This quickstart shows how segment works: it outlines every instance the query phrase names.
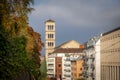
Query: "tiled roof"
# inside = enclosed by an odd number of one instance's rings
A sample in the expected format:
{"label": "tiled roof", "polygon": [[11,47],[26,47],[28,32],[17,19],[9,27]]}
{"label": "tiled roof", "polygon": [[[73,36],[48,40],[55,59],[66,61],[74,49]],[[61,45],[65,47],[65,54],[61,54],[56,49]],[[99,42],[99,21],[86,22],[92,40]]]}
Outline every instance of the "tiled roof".
{"label": "tiled roof", "polygon": [[83,50],[79,48],[60,48],[56,49],[53,53],[81,53]]}

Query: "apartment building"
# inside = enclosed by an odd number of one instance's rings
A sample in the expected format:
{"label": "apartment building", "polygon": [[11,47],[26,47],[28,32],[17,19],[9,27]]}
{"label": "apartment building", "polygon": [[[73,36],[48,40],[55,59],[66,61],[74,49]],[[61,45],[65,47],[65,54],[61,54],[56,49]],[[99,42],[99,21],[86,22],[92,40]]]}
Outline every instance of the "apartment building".
{"label": "apartment building", "polygon": [[[54,71],[56,72],[54,73],[55,72],[51,73],[53,72],[49,73],[54,75],[52,76],[58,79],[57,80],[63,79],[66,80],[71,80],[71,60],[75,60],[81,56],[83,55],[82,50],[80,47],[80,43],[77,42],[73,40],[71,40],[69,41],[64,43],[56,48],[54,52],[50,55],[48,56],[48,60],[51,59],[52,56],[52,60],[54,57],[54,59],[53,61],[55,66],[53,70]],[[50,70],[46,71],[49,72],[49,71]],[[49,62],[48,63],[49,65]]]}
{"label": "apartment building", "polygon": [[102,34],[101,39],[100,37],[101,46],[100,46],[101,48],[100,52],[101,50],[101,80],[120,80],[120,27],[117,28]]}
{"label": "apartment building", "polygon": [[55,78],[55,55],[51,55],[48,57],[47,64],[47,77],[50,78]]}
{"label": "apartment building", "polygon": [[[80,48],[76,48],[72,49],[74,48],[70,48],[64,49],[66,48],[62,49],[64,48],[60,49],[58,49],[54,51],[54,54],[56,54],[56,57],[62,57],[62,69],[61,67],[62,71],[62,75],[61,75],[63,79],[67,80],[71,80],[71,60],[75,60],[81,56],[83,55],[81,54],[83,54],[81,49]],[[58,64],[54,64],[58,66],[60,65]],[[56,72],[56,74],[57,74],[57,73]]]}
{"label": "apartment building", "polygon": [[92,38],[87,41],[84,46],[84,51],[85,55],[83,57],[83,61],[84,59],[83,65],[84,69],[83,74],[82,74],[85,79],[86,80],[100,80],[100,37],[98,36],[96,36]]}

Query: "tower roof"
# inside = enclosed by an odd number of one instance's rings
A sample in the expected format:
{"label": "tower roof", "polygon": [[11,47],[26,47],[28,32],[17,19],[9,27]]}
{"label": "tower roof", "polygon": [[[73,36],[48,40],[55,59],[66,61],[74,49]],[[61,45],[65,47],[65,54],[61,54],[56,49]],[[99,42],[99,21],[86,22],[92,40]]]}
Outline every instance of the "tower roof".
{"label": "tower roof", "polygon": [[56,22],[54,20],[50,19],[46,21],[45,20],[45,24],[47,22]]}

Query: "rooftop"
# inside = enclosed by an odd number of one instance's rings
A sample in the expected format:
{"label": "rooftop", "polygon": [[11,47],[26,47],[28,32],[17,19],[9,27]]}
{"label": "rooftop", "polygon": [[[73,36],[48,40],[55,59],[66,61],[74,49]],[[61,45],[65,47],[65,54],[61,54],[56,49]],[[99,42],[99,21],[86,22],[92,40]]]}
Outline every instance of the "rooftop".
{"label": "rooftop", "polygon": [[[80,43],[74,40],[70,40],[66,42],[65,42],[55,48],[57,49],[58,48],[62,48],[62,46],[66,46],[65,45],[70,43],[75,42],[75,43],[80,45]],[[71,46],[72,46],[72,45],[71,44]]]}
{"label": "rooftop", "polygon": [[120,26],[112,30],[105,33],[103,33],[103,36],[113,32],[119,30],[120,30]]}
{"label": "rooftop", "polygon": [[44,22],[56,22],[54,20],[50,19],[48,20]]}
{"label": "rooftop", "polygon": [[60,48],[56,49],[53,53],[81,53],[83,50],[84,49],[76,48]]}

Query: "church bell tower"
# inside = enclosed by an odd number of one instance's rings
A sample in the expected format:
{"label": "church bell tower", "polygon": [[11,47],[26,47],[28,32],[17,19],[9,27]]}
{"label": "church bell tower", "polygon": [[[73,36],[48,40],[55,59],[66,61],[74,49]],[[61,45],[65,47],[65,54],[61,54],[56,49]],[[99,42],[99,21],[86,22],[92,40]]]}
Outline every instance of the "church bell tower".
{"label": "church bell tower", "polygon": [[54,51],[55,45],[55,21],[54,21],[50,19],[46,21],[45,22],[45,51],[46,59],[47,61],[48,56]]}

